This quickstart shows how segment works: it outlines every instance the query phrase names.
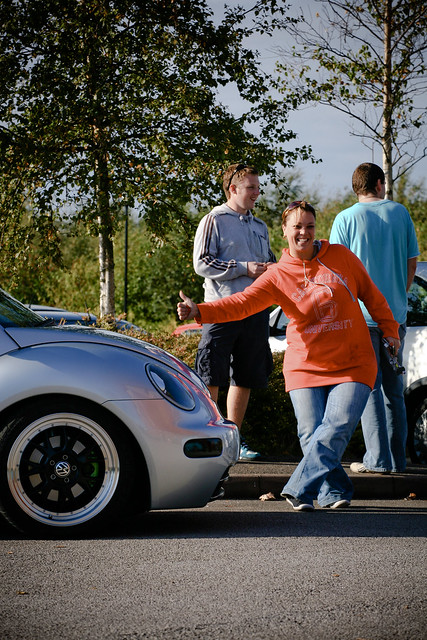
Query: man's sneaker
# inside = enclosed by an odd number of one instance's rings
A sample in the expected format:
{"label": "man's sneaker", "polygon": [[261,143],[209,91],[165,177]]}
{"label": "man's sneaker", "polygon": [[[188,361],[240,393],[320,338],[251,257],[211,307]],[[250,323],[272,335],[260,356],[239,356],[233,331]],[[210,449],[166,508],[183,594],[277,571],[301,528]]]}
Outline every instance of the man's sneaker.
{"label": "man's sneaker", "polygon": [[330,507],[328,508],[335,509],[346,508],[350,506],[350,501],[345,499],[341,499],[327,506]]}
{"label": "man's sneaker", "polygon": [[382,471],[378,471],[370,470],[365,467],[363,463],[362,463],[355,462],[350,464],[350,470],[355,473],[367,473],[380,474],[384,475],[391,474],[389,470]]}
{"label": "man's sneaker", "polygon": [[249,461],[261,458],[261,454],[250,449],[249,448],[246,443],[242,442],[240,447],[240,451],[239,460],[244,461]]}
{"label": "man's sneaker", "polygon": [[281,494],[286,500],[293,508],[296,511],[314,511],[314,506],[310,504],[306,503],[304,503],[300,500],[292,496],[285,494]]}

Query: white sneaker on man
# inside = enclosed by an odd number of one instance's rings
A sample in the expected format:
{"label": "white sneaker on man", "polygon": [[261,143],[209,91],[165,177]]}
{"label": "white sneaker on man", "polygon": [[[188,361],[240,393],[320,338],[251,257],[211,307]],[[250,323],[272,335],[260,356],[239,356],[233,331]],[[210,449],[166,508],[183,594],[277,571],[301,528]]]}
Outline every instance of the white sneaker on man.
{"label": "white sneaker on man", "polygon": [[363,463],[362,463],[355,462],[350,464],[350,470],[355,473],[369,473],[386,475],[387,474],[391,474],[389,470],[380,471],[376,471],[372,470],[366,468]]}

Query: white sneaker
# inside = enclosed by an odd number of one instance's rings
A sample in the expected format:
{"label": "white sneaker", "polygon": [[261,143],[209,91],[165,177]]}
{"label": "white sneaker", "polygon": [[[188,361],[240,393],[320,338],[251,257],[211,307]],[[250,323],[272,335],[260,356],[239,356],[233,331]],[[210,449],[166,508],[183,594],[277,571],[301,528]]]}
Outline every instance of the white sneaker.
{"label": "white sneaker", "polygon": [[385,474],[390,474],[390,470],[381,471],[377,471],[371,470],[366,468],[363,463],[362,463],[355,462],[350,464],[350,470],[355,473],[369,473],[387,475]]}
{"label": "white sneaker", "polygon": [[341,499],[329,505],[328,506],[332,509],[337,509],[350,507],[350,501],[345,499]]}

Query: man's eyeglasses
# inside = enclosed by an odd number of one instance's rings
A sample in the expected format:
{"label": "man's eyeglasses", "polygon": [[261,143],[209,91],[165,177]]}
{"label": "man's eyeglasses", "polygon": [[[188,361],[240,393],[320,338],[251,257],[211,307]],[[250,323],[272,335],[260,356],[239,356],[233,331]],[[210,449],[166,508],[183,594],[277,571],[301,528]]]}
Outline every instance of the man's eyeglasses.
{"label": "man's eyeglasses", "polygon": [[242,170],[248,167],[248,165],[241,163],[239,164],[238,164],[236,168],[231,175],[231,176],[228,182],[227,190],[229,190],[231,185],[232,180],[236,174],[237,173]]}
{"label": "man's eyeglasses", "polygon": [[315,210],[313,206],[309,203],[303,200],[301,201],[294,201],[289,204],[286,208],[286,211],[292,211],[292,210],[297,208],[301,208],[314,214],[315,216]]}

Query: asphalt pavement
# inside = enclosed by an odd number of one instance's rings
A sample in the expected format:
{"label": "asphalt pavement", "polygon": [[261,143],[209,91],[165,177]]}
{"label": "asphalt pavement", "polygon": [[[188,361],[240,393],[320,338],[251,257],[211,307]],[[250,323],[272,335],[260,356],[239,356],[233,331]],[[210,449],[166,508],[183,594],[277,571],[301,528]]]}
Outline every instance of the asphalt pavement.
{"label": "asphalt pavement", "polygon": [[[377,500],[398,499],[406,499],[410,500],[427,499],[427,465],[417,465],[408,461],[405,473],[376,474],[370,473],[353,473],[350,469],[350,461],[342,463],[354,486],[354,499],[373,499]],[[224,486],[226,499],[257,499],[271,492],[277,500],[283,487],[296,467],[298,462],[267,460],[247,462],[240,461],[231,469],[229,479]]]}

